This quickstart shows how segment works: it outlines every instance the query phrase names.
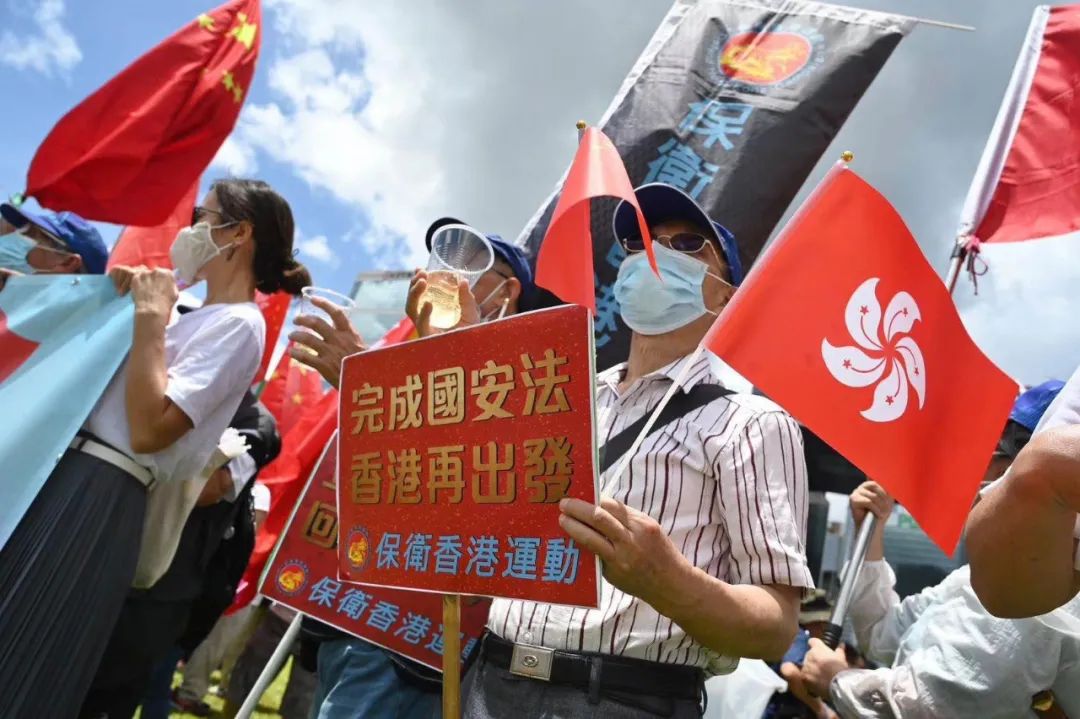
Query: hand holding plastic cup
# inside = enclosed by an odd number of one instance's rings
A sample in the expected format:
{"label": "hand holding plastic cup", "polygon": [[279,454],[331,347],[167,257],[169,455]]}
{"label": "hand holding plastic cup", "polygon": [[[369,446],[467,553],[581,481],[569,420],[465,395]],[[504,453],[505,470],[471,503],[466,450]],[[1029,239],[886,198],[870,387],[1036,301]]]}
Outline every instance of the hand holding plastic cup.
{"label": "hand holding plastic cup", "polygon": [[[355,314],[358,309],[356,303],[349,297],[332,290],[311,286],[302,288],[298,316],[303,315],[316,317],[324,321],[330,326],[334,325],[333,318],[313,303],[311,298],[318,298],[330,303],[342,309],[352,322]],[[306,328],[294,327],[298,331],[309,332]]]}
{"label": "hand holding plastic cup", "polygon": [[466,280],[471,287],[482,274],[490,269],[494,261],[494,252],[488,239],[472,228],[465,225],[453,224],[441,227],[432,237],[431,252],[426,270],[427,278],[427,287],[420,301],[420,307],[427,303],[433,306],[429,322],[432,327],[442,329],[452,328],[460,322],[462,314],[459,293],[460,280]]}

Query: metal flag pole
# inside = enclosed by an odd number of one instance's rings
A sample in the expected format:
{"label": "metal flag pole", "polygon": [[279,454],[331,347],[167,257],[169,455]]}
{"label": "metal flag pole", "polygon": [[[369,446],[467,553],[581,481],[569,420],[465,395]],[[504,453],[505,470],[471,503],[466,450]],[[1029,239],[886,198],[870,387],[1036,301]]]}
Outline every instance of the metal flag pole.
{"label": "metal flag pole", "polygon": [[260,699],[279,672],[284,663],[299,632],[303,615],[297,612],[278,645],[236,715],[236,719],[248,719],[256,708]]}

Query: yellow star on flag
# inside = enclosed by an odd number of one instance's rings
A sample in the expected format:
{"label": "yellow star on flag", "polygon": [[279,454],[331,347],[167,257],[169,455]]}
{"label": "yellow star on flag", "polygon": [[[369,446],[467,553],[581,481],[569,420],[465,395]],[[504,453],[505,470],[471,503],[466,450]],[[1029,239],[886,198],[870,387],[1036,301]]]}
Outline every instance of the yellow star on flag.
{"label": "yellow star on flag", "polygon": [[239,22],[229,31],[229,35],[245,46],[246,50],[250,51],[253,46],[257,31],[257,25],[248,22],[246,13],[238,13],[237,17]]}
{"label": "yellow star on flag", "polygon": [[293,404],[298,405],[302,404],[303,400],[302,396],[299,392],[293,395],[292,400]]}
{"label": "yellow star on flag", "polygon": [[223,76],[222,82],[226,90],[232,92],[235,102],[238,103],[242,102],[244,91],[240,84],[236,82],[234,77],[231,71],[226,71]]}
{"label": "yellow star on flag", "polygon": [[209,15],[204,13],[198,16],[197,21],[200,28],[212,31],[214,30],[215,19]]}

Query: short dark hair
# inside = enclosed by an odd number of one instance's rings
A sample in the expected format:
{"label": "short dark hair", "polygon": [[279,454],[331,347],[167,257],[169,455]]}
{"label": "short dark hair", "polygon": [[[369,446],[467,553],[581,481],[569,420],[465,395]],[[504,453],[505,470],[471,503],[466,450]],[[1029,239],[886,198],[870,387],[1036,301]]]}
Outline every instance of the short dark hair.
{"label": "short dark hair", "polygon": [[211,189],[216,195],[224,217],[231,221],[247,221],[252,224],[255,247],[253,266],[257,289],[266,294],[282,291],[294,296],[300,295],[302,288],[312,283],[310,274],[304,265],[295,260],[293,249],[295,226],[291,209],[287,201],[266,182],[249,179],[222,179],[214,182]]}

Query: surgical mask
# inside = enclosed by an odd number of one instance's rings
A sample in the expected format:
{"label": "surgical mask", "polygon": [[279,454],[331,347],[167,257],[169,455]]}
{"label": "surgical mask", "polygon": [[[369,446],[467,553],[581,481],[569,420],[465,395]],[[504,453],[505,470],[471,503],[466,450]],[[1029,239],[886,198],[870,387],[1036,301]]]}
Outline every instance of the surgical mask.
{"label": "surgical mask", "polygon": [[658,279],[649,265],[646,253],[640,252],[631,255],[621,263],[613,290],[624,321],[634,332],[643,335],[657,335],[669,332],[684,326],[707,314],[716,314],[705,306],[702,290],[704,279],[707,274],[727,284],[725,280],[709,272],[706,264],[688,255],[669,248],[659,243],[653,243],[655,258],[663,280]]}
{"label": "surgical mask", "polygon": [[228,226],[220,225],[213,227],[205,222],[200,222],[191,227],[180,229],[170,249],[170,258],[180,281],[188,285],[195,283],[199,271],[208,263],[235,243],[219,247],[213,241],[210,230]]}
{"label": "surgical mask", "polygon": [[[480,318],[482,322],[487,322],[500,319],[505,315],[509,302],[509,297],[502,302],[500,307],[489,312],[482,314]],[[478,303],[478,308],[485,304],[501,290],[503,286],[507,283],[507,279],[503,279],[483,300]]]}
{"label": "surgical mask", "polygon": [[28,253],[37,246],[34,241],[16,233],[0,235],[0,268],[23,274],[33,274],[36,270],[29,264],[27,259]]}

